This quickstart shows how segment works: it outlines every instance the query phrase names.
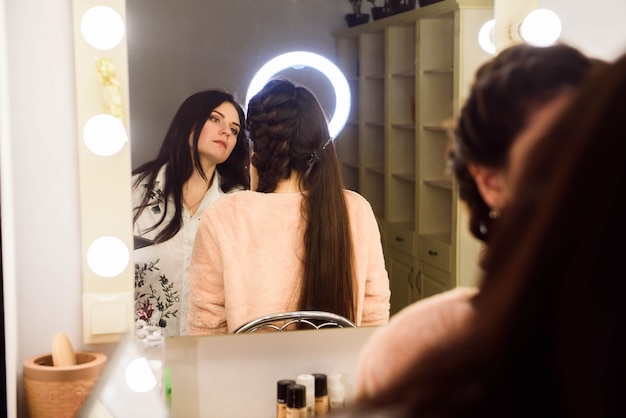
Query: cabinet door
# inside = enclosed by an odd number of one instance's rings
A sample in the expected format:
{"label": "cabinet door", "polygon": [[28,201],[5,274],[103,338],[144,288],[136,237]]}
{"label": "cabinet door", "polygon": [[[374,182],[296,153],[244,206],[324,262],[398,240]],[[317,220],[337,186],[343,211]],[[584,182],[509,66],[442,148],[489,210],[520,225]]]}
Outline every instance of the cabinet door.
{"label": "cabinet door", "polygon": [[451,278],[450,274],[422,262],[420,273],[416,279],[423,298],[426,298],[445,291],[453,287],[450,283],[451,282]]}
{"label": "cabinet door", "polygon": [[414,301],[415,299],[415,284],[416,276],[415,259],[407,254],[388,248],[387,254],[391,293],[391,316]]}

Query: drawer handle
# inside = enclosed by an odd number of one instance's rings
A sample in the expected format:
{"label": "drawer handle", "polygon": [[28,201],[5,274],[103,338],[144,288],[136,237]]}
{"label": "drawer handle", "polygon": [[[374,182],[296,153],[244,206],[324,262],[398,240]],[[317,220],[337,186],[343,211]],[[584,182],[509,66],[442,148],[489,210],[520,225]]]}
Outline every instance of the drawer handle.
{"label": "drawer handle", "polygon": [[395,239],[396,241],[400,242],[404,242],[404,238],[400,236],[396,236]]}
{"label": "drawer handle", "polygon": [[428,254],[432,256],[437,256],[438,254],[438,252],[432,250],[428,250]]}

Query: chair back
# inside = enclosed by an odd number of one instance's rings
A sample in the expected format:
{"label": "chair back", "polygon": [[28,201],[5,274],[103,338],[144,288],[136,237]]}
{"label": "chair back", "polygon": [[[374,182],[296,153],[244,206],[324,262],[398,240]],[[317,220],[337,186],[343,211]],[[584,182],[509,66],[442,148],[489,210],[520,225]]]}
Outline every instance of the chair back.
{"label": "chair back", "polygon": [[311,329],[334,328],[355,328],[356,326],[353,322],[342,316],[328,312],[318,311],[292,311],[287,312],[271,314],[252,320],[236,329],[232,334],[249,333],[253,333],[262,330],[267,330],[280,332],[296,328],[300,330],[309,328]]}

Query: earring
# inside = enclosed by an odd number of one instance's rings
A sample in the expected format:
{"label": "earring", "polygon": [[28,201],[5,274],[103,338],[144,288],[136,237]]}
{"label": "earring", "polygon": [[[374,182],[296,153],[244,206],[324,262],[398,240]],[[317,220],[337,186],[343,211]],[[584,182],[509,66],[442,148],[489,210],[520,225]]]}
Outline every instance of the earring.
{"label": "earring", "polygon": [[490,219],[495,219],[499,217],[500,215],[500,210],[501,209],[493,207],[495,208],[491,208],[488,215]]}

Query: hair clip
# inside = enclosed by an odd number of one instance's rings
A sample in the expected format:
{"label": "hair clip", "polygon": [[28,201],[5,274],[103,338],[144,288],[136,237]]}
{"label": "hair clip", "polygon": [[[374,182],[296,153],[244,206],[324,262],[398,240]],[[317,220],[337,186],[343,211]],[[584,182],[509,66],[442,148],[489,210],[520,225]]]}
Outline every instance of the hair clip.
{"label": "hair clip", "polygon": [[319,156],[316,154],[318,153],[311,153],[307,158],[306,163],[308,167],[310,167],[319,161]]}

